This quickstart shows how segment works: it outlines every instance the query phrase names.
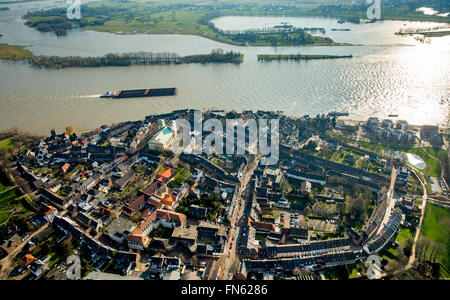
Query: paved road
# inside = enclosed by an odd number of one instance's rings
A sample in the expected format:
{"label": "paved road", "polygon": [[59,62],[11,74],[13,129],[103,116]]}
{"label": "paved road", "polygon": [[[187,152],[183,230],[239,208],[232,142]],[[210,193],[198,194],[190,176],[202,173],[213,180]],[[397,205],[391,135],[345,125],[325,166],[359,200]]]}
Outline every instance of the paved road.
{"label": "paved road", "polygon": [[392,210],[394,207],[397,200],[398,199],[394,197],[395,180],[396,182],[397,170],[394,168],[392,168],[391,179],[391,181],[389,189],[387,195],[387,205],[383,220],[382,221],[378,229],[377,234],[380,234],[381,232],[384,228],[384,226],[388,221],[391,215]]}
{"label": "paved road", "polygon": [[[245,206],[245,201],[242,196],[244,191],[248,184],[254,171],[258,165],[259,157],[257,157],[253,163],[247,169],[247,171],[243,178],[241,182],[237,203],[238,207],[235,208],[238,210],[236,213],[230,229],[230,234],[225,248],[226,254],[225,270],[228,270],[233,262],[233,258],[237,255],[236,251],[237,247],[238,238],[240,230],[240,226],[242,225],[240,221],[242,217]],[[231,279],[233,275],[228,272],[218,272],[221,273],[220,279]]]}
{"label": "paved road", "polygon": [[414,239],[413,247],[412,248],[412,252],[406,268],[407,269],[411,267],[415,260],[416,248],[417,242],[420,236],[421,231],[423,223],[423,221],[426,209],[426,206],[428,198],[427,192],[427,188],[426,184],[422,181],[421,177],[418,176],[417,172],[413,169],[412,168],[412,172],[414,172],[416,176],[419,180],[422,185],[423,189],[423,195],[422,210],[421,215]]}

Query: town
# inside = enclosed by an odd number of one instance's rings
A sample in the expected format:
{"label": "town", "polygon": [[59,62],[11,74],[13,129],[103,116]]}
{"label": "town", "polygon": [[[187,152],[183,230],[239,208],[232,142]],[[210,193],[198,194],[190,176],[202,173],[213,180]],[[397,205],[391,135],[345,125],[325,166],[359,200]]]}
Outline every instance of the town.
{"label": "town", "polygon": [[[263,111],[235,111],[210,110],[202,113],[202,119],[218,119],[224,126],[227,119],[240,119],[246,135],[244,139],[237,134],[227,137],[228,130],[220,133],[222,138],[247,151],[243,154],[172,153],[171,149],[178,136],[177,119],[187,120],[194,129],[194,116],[200,112],[191,108],[158,115],[149,115],[143,120],[101,126],[91,131],[78,132],[70,125],[61,133],[51,130],[49,137],[22,137],[17,134],[3,137],[9,144],[1,149],[0,216],[0,279],[46,279],[55,280],[74,279],[69,272],[68,257],[79,257],[80,279],[144,280],[289,279],[311,280],[372,278],[370,256],[380,256],[377,278],[448,278],[447,245],[426,237],[422,231],[427,206],[449,208],[448,187],[448,130],[435,126],[415,126],[401,120],[370,118],[366,121],[351,121],[332,113],[314,116],[288,117],[281,112]],[[279,156],[276,164],[262,164],[263,155],[249,151],[255,141],[249,138],[247,122],[262,119],[279,119]]]}

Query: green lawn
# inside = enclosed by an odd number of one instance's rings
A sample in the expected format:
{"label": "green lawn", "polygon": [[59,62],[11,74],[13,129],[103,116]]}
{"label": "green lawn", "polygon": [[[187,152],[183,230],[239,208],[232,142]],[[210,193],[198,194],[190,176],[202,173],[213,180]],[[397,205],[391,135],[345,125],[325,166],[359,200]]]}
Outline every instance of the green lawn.
{"label": "green lawn", "polygon": [[173,179],[173,183],[178,187],[182,185],[184,181],[186,181],[190,176],[190,172],[189,168],[184,168],[179,166],[179,167],[176,168],[177,173],[174,177]]}
{"label": "green lawn", "polygon": [[395,240],[401,247],[404,247],[407,239],[410,238],[412,238],[414,234],[415,233],[408,228],[401,228]]}
{"label": "green lawn", "polygon": [[[6,150],[14,148],[14,145],[12,141],[10,140],[12,139],[3,139],[5,140],[0,140],[0,150]],[[1,56],[1,45],[0,47],[0,58]]]}
{"label": "green lawn", "polygon": [[438,259],[448,270],[450,267],[450,262],[449,258],[450,250],[450,210],[441,207],[431,203],[427,203],[426,211],[421,235],[432,240],[436,242],[441,243],[447,247],[447,253],[439,256]]}
{"label": "green lawn", "polygon": [[4,206],[6,205],[12,200],[17,197],[15,189],[8,191],[1,194],[0,195],[0,209]]}
{"label": "green lawn", "polygon": [[31,214],[33,212],[29,208],[29,206],[24,199],[14,200],[17,196],[15,189],[0,194],[0,226],[6,221],[14,210],[14,216],[22,217],[21,216],[25,217]]}
{"label": "green lawn", "polygon": [[0,180],[0,193],[1,193],[6,190],[10,188],[12,186],[6,185],[4,185]]}
{"label": "green lawn", "polygon": [[347,268],[349,272],[349,279],[351,279],[359,277],[358,271],[359,273],[358,267],[357,269],[356,265],[350,265],[352,266],[347,266]]}

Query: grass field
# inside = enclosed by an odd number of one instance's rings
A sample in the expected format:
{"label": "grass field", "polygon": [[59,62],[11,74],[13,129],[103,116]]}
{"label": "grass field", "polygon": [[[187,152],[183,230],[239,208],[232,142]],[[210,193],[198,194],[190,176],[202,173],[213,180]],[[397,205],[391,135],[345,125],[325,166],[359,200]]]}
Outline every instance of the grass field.
{"label": "grass field", "polygon": [[15,203],[12,201],[17,197],[15,189],[0,194],[0,225],[4,223],[8,218],[12,209],[14,209]]}
{"label": "grass field", "polygon": [[18,216],[18,217],[31,215],[32,211],[29,208],[29,206],[23,198],[19,200],[15,200],[18,196],[15,189],[4,191],[11,187],[0,184],[0,225],[7,221],[13,212],[14,216]]}
{"label": "grass field", "polygon": [[0,150],[6,150],[14,148],[14,145],[12,141],[10,140],[12,139],[3,139],[5,140],[0,140]]}
{"label": "grass field", "polygon": [[414,232],[415,231],[411,231],[409,228],[401,228],[395,240],[395,241],[399,243],[400,246],[405,247],[406,240],[409,238],[413,238]]}
{"label": "grass field", "polygon": [[5,184],[0,181],[0,193],[1,193],[10,188],[11,186]]}
{"label": "grass field", "polygon": [[450,267],[450,262],[449,258],[450,250],[450,210],[441,207],[428,202],[427,206],[423,225],[421,235],[432,240],[436,242],[441,243],[447,247],[447,253],[440,256],[438,259],[448,270]]}
{"label": "grass field", "polygon": [[[2,43],[0,43],[0,59],[9,60],[14,60],[12,61],[25,59],[33,57],[33,55],[31,51],[27,50],[25,50],[23,46],[14,46]],[[0,150],[2,146],[0,141],[0,143]]]}

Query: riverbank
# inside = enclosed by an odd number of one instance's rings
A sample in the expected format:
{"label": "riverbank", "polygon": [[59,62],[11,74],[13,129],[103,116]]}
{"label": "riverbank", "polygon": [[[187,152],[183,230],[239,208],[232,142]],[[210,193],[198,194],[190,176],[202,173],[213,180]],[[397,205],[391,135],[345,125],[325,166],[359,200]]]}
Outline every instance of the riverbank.
{"label": "riverbank", "polygon": [[450,35],[450,30],[446,31],[430,31],[420,32],[422,31],[414,32],[397,32],[394,34],[399,35],[422,35],[426,37],[442,37]]}

